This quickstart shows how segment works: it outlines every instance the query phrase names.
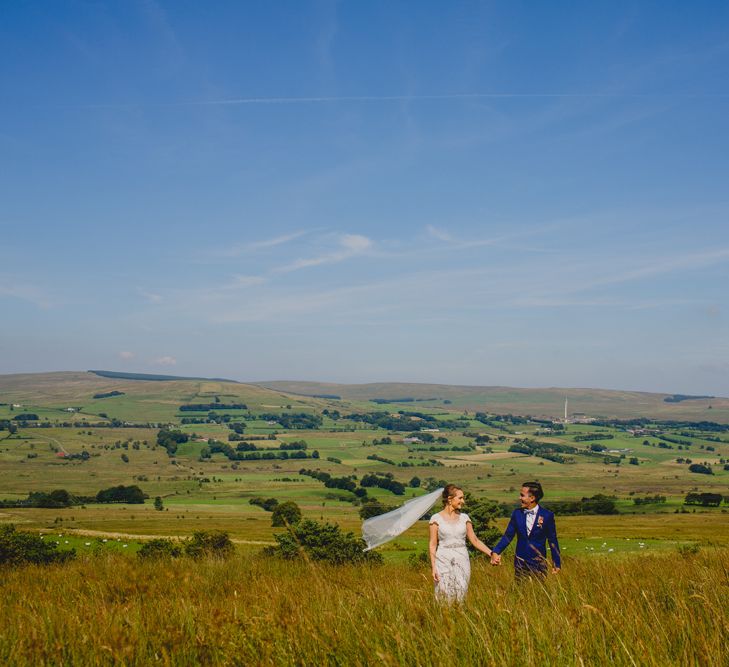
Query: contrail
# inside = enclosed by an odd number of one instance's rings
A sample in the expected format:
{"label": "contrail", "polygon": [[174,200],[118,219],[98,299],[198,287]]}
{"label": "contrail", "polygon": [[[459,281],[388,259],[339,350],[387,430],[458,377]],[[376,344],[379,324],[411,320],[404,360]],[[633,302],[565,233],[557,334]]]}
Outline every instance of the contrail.
{"label": "contrail", "polygon": [[313,96],[291,97],[246,97],[212,100],[181,102],[182,105],[195,106],[274,104],[301,104],[357,102],[438,101],[480,99],[577,98],[623,98],[722,97],[729,97],[729,93],[695,93],[642,94],[638,93],[605,93],[593,92],[591,93],[463,93],[441,94],[411,95],[367,95],[345,96]]}
{"label": "contrail", "polygon": [[57,105],[63,108],[91,108],[184,107],[270,105],[325,104],[348,103],[403,102],[415,102],[473,100],[534,99],[677,99],[708,98],[720,99],[729,97],[729,93],[622,93],[598,92],[576,93],[572,92],[540,93],[533,92],[523,93],[491,92],[493,93],[458,93],[411,95],[406,94],[388,95],[315,96],[243,97],[202,100],[185,100],[170,102],[108,103],[68,105]]}

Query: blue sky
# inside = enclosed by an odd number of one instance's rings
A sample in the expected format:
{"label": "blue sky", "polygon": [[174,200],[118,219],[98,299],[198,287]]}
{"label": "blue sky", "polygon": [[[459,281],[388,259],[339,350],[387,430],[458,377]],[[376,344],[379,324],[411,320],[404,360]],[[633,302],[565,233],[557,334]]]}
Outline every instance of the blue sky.
{"label": "blue sky", "polygon": [[295,379],[348,382],[405,381],[493,385],[595,387],[729,395],[729,4],[712,2],[670,3],[214,2],[131,0],[123,2],[3,2],[0,14],[0,373],[97,368],[256,380]]}

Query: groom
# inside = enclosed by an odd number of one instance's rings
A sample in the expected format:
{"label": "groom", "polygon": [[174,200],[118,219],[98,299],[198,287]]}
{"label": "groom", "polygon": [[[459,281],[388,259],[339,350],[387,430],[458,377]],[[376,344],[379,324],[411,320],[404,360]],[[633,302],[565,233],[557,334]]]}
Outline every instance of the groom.
{"label": "groom", "polygon": [[558,573],[561,567],[560,550],[557,538],[554,514],[538,504],[544,494],[540,482],[528,482],[523,484],[520,493],[521,508],[514,511],[506,530],[498,544],[494,547],[491,558],[492,565],[498,565],[501,561],[501,554],[516,534],[517,542],[514,564],[517,577],[534,575],[545,576],[548,570],[546,555],[546,545],[548,541],[553,565],[552,573]]}

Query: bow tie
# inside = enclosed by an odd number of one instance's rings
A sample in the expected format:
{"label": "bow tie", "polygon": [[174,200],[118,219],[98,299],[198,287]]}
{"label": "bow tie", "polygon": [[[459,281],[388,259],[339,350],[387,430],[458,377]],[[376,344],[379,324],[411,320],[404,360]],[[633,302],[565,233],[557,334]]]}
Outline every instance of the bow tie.
{"label": "bow tie", "polygon": [[524,512],[525,516],[533,516],[536,514],[536,510],[535,509],[529,510],[525,509]]}

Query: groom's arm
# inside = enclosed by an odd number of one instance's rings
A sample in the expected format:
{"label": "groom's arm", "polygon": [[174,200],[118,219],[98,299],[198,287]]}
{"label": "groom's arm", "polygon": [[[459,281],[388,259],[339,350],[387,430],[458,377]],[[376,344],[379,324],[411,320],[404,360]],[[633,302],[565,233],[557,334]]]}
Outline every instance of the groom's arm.
{"label": "groom's arm", "polygon": [[559,546],[556,529],[556,524],[554,514],[551,517],[547,524],[547,539],[549,546],[554,569],[557,570],[561,569],[560,547]]}
{"label": "groom's arm", "polygon": [[514,513],[513,513],[506,529],[498,544],[493,548],[493,552],[499,555],[506,549],[515,536],[516,530],[516,525]]}

